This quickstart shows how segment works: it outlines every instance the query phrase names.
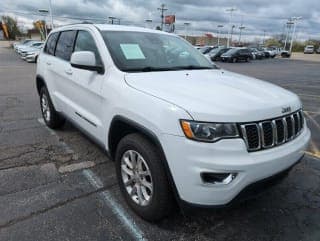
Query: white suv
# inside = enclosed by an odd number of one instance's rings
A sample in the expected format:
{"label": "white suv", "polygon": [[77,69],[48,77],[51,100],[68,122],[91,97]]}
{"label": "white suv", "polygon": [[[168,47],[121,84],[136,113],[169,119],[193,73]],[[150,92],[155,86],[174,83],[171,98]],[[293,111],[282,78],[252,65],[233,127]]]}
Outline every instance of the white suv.
{"label": "white suv", "polygon": [[287,171],[302,158],[310,137],[310,132],[305,123],[300,100],[295,94],[269,83],[220,69],[214,65],[190,44],[176,35],[142,28],[108,25],[79,24],[66,26],[52,31],[38,58],[36,84],[40,99],[42,114],[47,125],[52,128],[61,127],[67,118],[103,147],[115,162],[119,186],[126,200],[135,212],[147,220],[158,220],[169,214],[175,203],[199,206],[221,206],[229,203],[249,188]]}

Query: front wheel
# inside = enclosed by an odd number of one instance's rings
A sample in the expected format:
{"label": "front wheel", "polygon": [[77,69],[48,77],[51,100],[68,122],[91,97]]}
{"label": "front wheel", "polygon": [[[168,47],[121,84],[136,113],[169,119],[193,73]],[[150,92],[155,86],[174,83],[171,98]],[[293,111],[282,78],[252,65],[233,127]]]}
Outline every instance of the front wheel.
{"label": "front wheel", "polygon": [[141,217],[149,221],[157,221],[169,215],[173,207],[174,201],[170,186],[161,155],[154,144],[149,141],[142,135],[136,133],[125,136],[118,145],[116,153],[116,169],[118,182],[122,193],[129,206]]}
{"label": "front wheel", "polygon": [[45,86],[43,86],[40,91],[40,105],[43,118],[46,125],[51,128],[54,129],[58,128],[64,125],[65,121],[65,119],[56,111],[54,107],[47,89]]}
{"label": "front wheel", "polygon": [[237,58],[232,58],[232,63],[236,63],[237,62]]}

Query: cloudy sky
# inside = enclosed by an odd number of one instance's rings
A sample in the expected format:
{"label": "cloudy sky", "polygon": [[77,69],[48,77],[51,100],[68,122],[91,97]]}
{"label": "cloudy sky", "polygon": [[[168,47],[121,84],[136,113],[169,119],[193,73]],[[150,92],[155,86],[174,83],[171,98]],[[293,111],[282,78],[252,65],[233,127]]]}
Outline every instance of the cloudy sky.
{"label": "cloudy sky", "polygon": [[[227,32],[230,15],[225,9],[232,7],[237,9],[234,13],[232,22],[236,27],[236,33],[241,23],[245,26],[244,35],[249,39],[262,37],[265,31],[267,36],[284,33],[284,25],[289,17],[301,15],[302,19],[297,26],[297,39],[320,38],[320,4],[315,0],[240,0],[236,1],[220,0],[173,0],[169,1],[149,0],[51,0],[54,14],[55,24],[62,24],[80,20],[72,20],[68,18],[90,19],[97,21],[103,21],[110,16],[119,17],[123,24],[145,26],[145,19],[153,19],[152,27],[160,24],[160,15],[157,9],[164,2],[167,9],[166,14],[175,14],[177,19],[176,28],[179,33],[184,33],[184,22],[190,22],[189,34],[197,34],[217,31],[217,25],[224,25],[222,31]],[[8,14],[15,15],[18,19],[19,24],[29,27],[33,20],[44,18],[36,14],[39,9],[48,9],[48,0],[1,0],[0,7],[0,14]]]}

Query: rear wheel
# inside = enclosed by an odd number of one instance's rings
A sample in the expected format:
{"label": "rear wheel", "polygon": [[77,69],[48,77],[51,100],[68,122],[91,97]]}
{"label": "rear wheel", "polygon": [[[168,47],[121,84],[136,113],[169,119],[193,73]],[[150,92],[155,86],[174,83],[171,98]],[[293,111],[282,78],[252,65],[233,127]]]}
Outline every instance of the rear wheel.
{"label": "rear wheel", "polygon": [[42,114],[44,121],[49,128],[55,129],[60,127],[64,125],[65,121],[65,120],[55,109],[53,105],[47,89],[45,86],[43,86],[40,91],[40,105]]}
{"label": "rear wheel", "polygon": [[142,135],[136,133],[125,136],[118,145],[116,153],[116,169],[118,182],[122,193],[129,206],[141,217],[149,221],[157,221],[169,215],[173,207],[174,201],[171,190],[161,156],[155,146]]}

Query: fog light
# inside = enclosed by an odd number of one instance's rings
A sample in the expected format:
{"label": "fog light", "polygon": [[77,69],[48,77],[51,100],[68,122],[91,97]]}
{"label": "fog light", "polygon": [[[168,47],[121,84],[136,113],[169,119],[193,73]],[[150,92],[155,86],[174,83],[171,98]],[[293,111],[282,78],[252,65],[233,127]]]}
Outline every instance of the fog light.
{"label": "fog light", "polygon": [[235,178],[237,175],[237,173],[201,173],[201,177],[203,181],[203,182],[218,185],[227,185],[231,183]]}

